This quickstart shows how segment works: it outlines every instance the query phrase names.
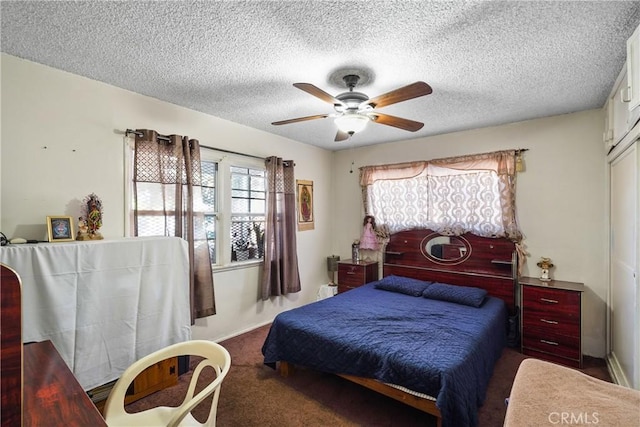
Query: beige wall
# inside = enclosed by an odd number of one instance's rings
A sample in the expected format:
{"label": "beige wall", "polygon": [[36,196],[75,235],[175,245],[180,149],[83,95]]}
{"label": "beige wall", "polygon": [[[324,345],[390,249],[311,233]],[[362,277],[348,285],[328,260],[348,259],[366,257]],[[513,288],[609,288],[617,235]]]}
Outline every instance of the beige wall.
{"label": "beige wall", "polygon": [[[601,109],[492,127],[358,149],[347,149],[334,153],[333,172],[334,212],[335,218],[333,252],[343,257],[350,258],[350,243],[360,235],[363,211],[358,180],[358,167],[370,165],[436,158],[514,148],[529,148],[524,157],[527,170],[517,176],[517,205],[519,224],[526,238],[525,243],[530,255],[524,268],[524,275],[537,277],[540,271],[535,264],[543,256],[551,257],[555,265],[551,272],[553,277],[560,280],[583,282],[587,288],[583,300],[583,351],[588,355],[603,357],[605,353],[605,304],[607,292],[606,247],[606,167],[604,146],[601,139],[604,117]],[[354,173],[350,173],[352,160]]]}
{"label": "beige wall", "polygon": [[78,217],[80,210],[80,201],[92,191],[102,198],[104,209],[104,225],[101,231],[107,239],[124,236],[124,150],[123,131],[127,128],[151,128],[163,133],[185,134],[200,140],[201,144],[261,156],[276,155],[296,161],[296,178],[314,181],[315,209],[315,230],[298,233],[298,249],[303,292],[263,303],[258,298],[258,267],[218,271],[214,275],[218,314],[198,321],[192,329],[194,338],[220,339],[271,321],[277,312],[314,301],[320,285],[327,282],[326,257],[330,252],[331,228],[330,191],[331,152],[286,139],[101,83],[3,54],[1,58],[2,121],[1,138],[0,229],[10,238],[19,236],[31,239],[43,239],[46,233],[45,216],[54,214]]}
{"label": "beige wall", "polygon": [[603,357],[605,352],[606,246],[605,152],[601,140],[604,114],[596,110],[359,149],[347,149],[332,153],[170,104],[3,54],[1,63],[2,119],[0,154],[0,229],[10,237],[43,238],[44,218],[51,213],[77,216],[81,199],[93,191],[101,197],[105,207],[103,232],[107,238],[124,235],[124,200],[123,131],[127,128],[151,128],[163,133],[187,134],[204,144],[260,156],[277,155],[296,161],[296,178],[314,181],[316,230],[297,233],[303,293],[263,303],[258,301],[257,283],[259,271],[257,267],[215,272],[218,315],[198,321],[193,328],[194,338],[221,339],[270,321],[278,312],[313,301],[319,285],[326,282],[325,257],[333,253],[349,259],[351,241],[359,237],[363,212],[358,181],[358,166],[434,158],[512,148],[529,148],[525,155],[526,171],[518,176],[517,204],[520,224],[530,256],[524,274],[535,276],[540,272],[534,263],[543,255],[554,260],[553,278],[584,282],[587,287],[583,308],[583,348],[586,354]]}

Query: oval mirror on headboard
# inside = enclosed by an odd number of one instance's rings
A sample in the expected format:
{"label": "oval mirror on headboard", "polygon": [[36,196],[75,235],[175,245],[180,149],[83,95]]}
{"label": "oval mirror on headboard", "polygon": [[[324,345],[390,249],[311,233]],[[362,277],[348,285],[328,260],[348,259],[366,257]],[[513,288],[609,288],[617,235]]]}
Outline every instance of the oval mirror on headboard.
{"label": "oval mirror on headboard", "polygon": [[440,264],[458,264],[463,262],[471,255],[471,246],[467,239],[461,236],[446,236],[436,233],[432,233],[425,237],[421,243],[421,250],[424,256],[434,262]]}

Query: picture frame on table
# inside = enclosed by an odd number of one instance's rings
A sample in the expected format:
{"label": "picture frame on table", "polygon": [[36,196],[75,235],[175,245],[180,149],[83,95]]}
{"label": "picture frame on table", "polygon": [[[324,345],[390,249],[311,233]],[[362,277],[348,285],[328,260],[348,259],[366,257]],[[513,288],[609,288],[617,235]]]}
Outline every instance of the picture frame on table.
{"label": "picture frame on table", "polygon": [[75,241],[75,236],[74,231],[73,220],[71,216],[47,216],[47,220],[48,242],[64,242]]}

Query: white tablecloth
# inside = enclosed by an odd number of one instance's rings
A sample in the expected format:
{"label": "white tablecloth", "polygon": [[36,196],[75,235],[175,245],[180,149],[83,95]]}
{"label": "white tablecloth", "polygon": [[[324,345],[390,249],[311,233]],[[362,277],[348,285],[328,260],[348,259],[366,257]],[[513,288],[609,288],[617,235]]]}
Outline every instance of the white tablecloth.
{"label": "white tablecloth", "polygon": [[88,390],[117,378],[131,363],[148,354],[165,346],[191,338],[188,279],[188,255],[186,241],[173,237],[139,237],[110,240],[61,243],[46,243],[4,246],[0,250],[0,262],[16,270],[22,281],[23,342],[51,340],[84,389]]}
{"label": "white tablecloth", "polygon": [[333,285],[326,284],[322,285],[321,285],[317,293],[317,301],[331,297],[336,295],[337,293],[337,285]]}

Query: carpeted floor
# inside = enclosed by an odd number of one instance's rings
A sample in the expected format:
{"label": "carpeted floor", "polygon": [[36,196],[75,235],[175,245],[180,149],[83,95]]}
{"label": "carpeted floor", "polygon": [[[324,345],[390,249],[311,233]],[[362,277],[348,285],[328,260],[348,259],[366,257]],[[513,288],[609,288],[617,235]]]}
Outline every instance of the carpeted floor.
{"label": "carpeted floor", "polygon": [[[222,386],[217,415],[217,427],[271,426],[275,427],[300,426],[435,426],[434,417],[338,377],[298,368],[294,376],[284,379],[274,370],[263,365],[261,348],[269,328],[265,326],[220,343],[231,353],[232,367]],[[495,368],[489,387],[485,403],[479,410],[479,427],[502,427],[506,408],[503,400],[508,397],[515,374],[520,363],[526,357],[513,349],[505,349]],[[167,389],[127,406],[127,410],[133,412],[159,405],[171,405],[181,401],[190,377],[189,373],[181,375],[178,386]],[[585,357],[585,373],[604,380],[611,381],[603,360]],[[201,421],[209,408],[199,406],[193,414]]]}

